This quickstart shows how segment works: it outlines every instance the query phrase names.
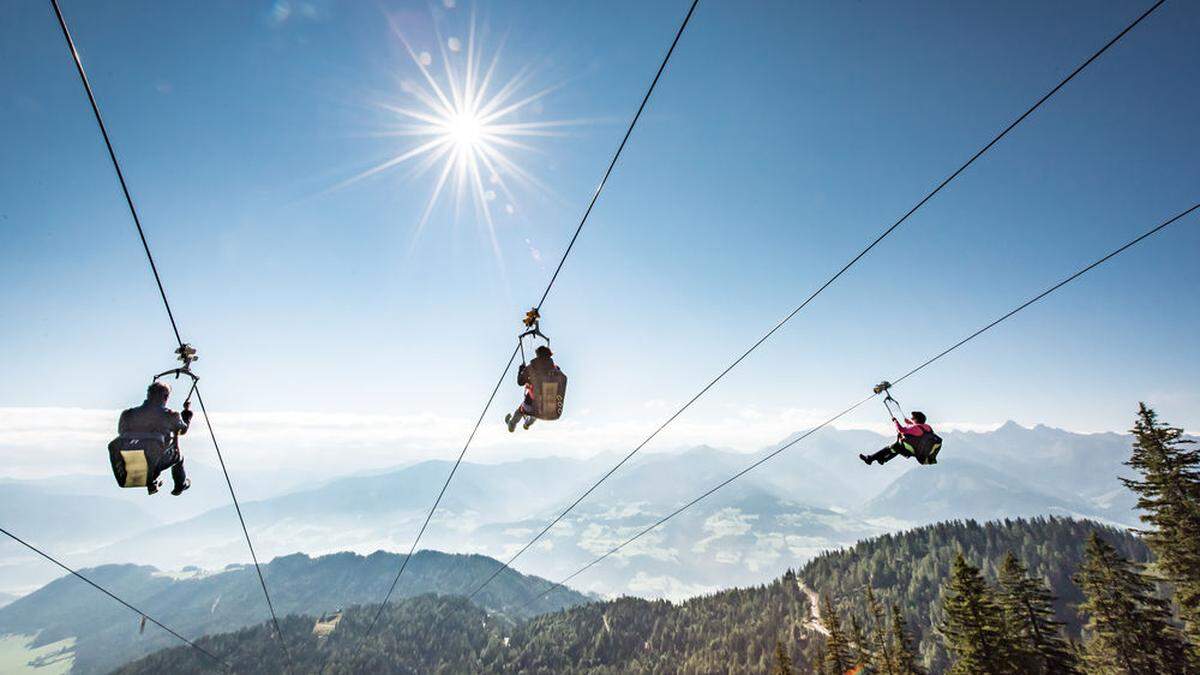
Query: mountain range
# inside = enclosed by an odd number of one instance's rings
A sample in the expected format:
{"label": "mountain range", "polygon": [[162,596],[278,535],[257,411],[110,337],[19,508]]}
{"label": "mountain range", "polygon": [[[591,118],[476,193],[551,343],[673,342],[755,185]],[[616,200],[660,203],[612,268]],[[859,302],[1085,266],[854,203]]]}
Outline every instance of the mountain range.
{"label": "mountain range", "polygon": [[[72,673],[104,673],[133,658],[176,643],[174,638],[150,624],[142,633],[137,616],[72,576],[63,577],[0,609],[0,634],[25,636],[28,652],[69,639],[60,650],[74,658]],[[148,565],[106,565],[82,572],[92,580],[182,634],[193,636],[232,631],[262,622],[268,613],[254,568],[235,564],[214,574],[191,568],[178,573],[165,573]],[[402,556],[380,552],[367,556],[343,553],[313,558],[299,554],[276,558],[262,568],[277,615],[331,613],[345,606],[381,602],[402,562]],[[479,555],[451,555],[423,550],[414,556],[393,596],[398,600],[426,593],[460,594],[476,579],[496,568],[499,562]],[[484,610],[516,619],[581,603],[588,598],[564,587],[537,600],[537,593],[547,585],[546,581],[508,572],[473,599]]]}
{"label": "mountain range", "polygon": [[[1121,525],[1137,524],[1132,499],[1117,480],[1129,451],[1130,438],[1116,433],[1080,434],[1040,425],[1028,428],[1009,422],[991,432],[946,432],[941,464],[925,468],[899,458],[884,467],[864,467],[856,453],[883,446],[889,439],[867,431],[823,429],[573,581],[582,591],[676,598],[770,579],[782,564],[797,562],[876,534],[954,518],[986,519],[1047,514],[1078,516]],[[193,566],[212,570],[248,558],[233,508],[223,505],[168,523],[154,501],[106,486],[104,494],[81,493],[67,500],[71,481],[44,484],[0,481],[0,500],[15,532],[84,567],[133,561],[167,570]],[[370,475],[341,477],[262,499],[242,501],[245,518],[262,560],[302,551],[311,555],[348,551],[406,550],[451,466],[446,461],[430,461]],[[679,452],[641,454],[615,474],[514,564],[519,571],[559,579],[759,457],[703,446]],[[450,552],[479,553],[505,560],[614,463],[615,455],[587,459],[543,458],[495,464],[463,463],[421,545]],[[25,593],[59,573],[9,542],[0,542],[0,592]],[[225,497],[222,479],[200,471],[194,489],[181,499],[218,500]]]}
{"label": "mountain range", "polygon": [[[949,661],[937,628],[952,560],[960,552],[992,578],[1003,557],[1012,551],[1058,600],[1053,608],[1067,635],[1078,640],[1082,620],[1077,609],[1081,596],[1071,577],[1080,564],[1086,539],[1094,532],[1132,559],[1145,562],[1150,553],[1136,535],[1093,522],[1052,517],[983,523],[957,520],[861,541],[850,549],[819,555],[798,571],[787,569],[765,584],[727,589],[676,603],[626,597],[577,605],[514,622],[458,597],[425,595],[388,607],[369,639],[363,637],[376,612],[374,607],[348,608],[331,634],[314,634],[315,616],[288,618],[282,627],[290,649],[290,671],[300,673],[518,672],[523,673],[658,673],[773,672],[780,650],[792,660],[795,672],[811,672],[827,617],[815,612],[811,599],[819,595],[829,599],[844,628],[855,621],[868,635],[884,628],[869,614],[864,589],[868,583],[885,605],[896,604],[922,669],[935,674],[946,672]],[[272,675],[283,671],[282,659],[271,643],[271,625],[262,623],[250,629],[204,637],[198,644],[248,675]],[[213,667],[211,660],[189,647],[175,646],[121,668],[122,675],[205,672]]]}

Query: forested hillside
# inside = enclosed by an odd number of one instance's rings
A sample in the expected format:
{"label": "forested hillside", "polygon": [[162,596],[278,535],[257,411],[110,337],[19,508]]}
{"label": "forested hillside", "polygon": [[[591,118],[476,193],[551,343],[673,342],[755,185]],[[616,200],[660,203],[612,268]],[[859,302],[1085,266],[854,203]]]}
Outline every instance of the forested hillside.
{"label": "forested hillside", "polygon": [[[865,588],[871,582],[885,607],[895,602],[920,641],[921,657],[935,672],[944,669],[947,655],[930,627],[941,620],[942,586],[959,551],[994,575],[1002,557],[1011,549],[1035,575],[1045,579],[1060,598],[1060,615],[1077,632],[1079,620],[1068,605],[1081,599],[1070,578],[1081,562],[1084,542],[1096,531],[1127,557],[1144,561],[1149,553],[1133,535],[1092,522],[1053,518],[986,523],[950,522],[868,540],[846,550],[827,553],[812,561],[798,576],[789,572],[768,585],[725,591],[679,603],[628,598],[585,604],[515,624],[457,598],[421,597],[390,608],[362,650],[357,642],[374,609],[357,607],[347,612],[333,635],[321,642],[311,634],[315,619],[288,619],[285,629],[298,672],[454,672],[467,671],[549,673],[767,672],[774,664],[777,641],[784,645],[798,672],[804,672],[823,640],[809,627],[810,605],[801,584],[833,599],[840,617],[867,616]],[[250,630],[203,639],[202,646],[234,661],[240,673],[279,673],[278,657],[265,624]],[[163,668],[197,673],[210,666],[204,656],[186,647],[159,653],[124,670],[132,674],[163,672]]]}
{"label": "forested hillside", "polygon": [[[31,646],[35,647],[74,637],[74,673],[103,673],[142,654],[176,644],[175,639],[150,625],[139,635],[137,616],[86,586],[82,581],[68,575],[0,609],[0,634],[36,635]],[[268,616],[253,568],[237,566],[210,575],[197,570],[184,578],[174,578],[147,566],[113,565],[83,571],[86,575],[186,636],[221,633],[256,624]],[[313,558],[299,554],[275,559],[262,568],[279,615],[318,614],[354,604],[376,601],[385,595],[403,556],[380,552],[366,557],[345,553]],[[500,564],[488,557],[420,551],[414,557],[394,597],[401,598],[429,592],[461,595]],[[548,582],[512,572],[500,575],[476,600],[489,610],[519,616],[581,603],[587,598],[569,589],[560,589],[535,605],[525,606]]]}
{"label": "forested hillside", "polygon": [[[766,672],[774,661],[777,639],[802,647],[808,638],[803,626],[809,606],[791,574],[768,585],[745,589],[735,589],[679,603],[628,598],[590,604],[543,616],[519,625],[492,616],[463,598],[424,596],[389,607],[366,644],[358,643],[376,608],[360,607],[347,611],[333,635],[323,640],[312,636],[313,620],[288,619],[284,626],[296,673],[367,673],[485,672],[576,673]],[[219,656],[232,660],[238,673],[280,673],[280,653],[274,645],[268,623],[255,628],[200,640],[201,646]],[[169,672],[195,673],[212,671],[212,660],[185,646],[160,652],[118,671],[127,675]]]}
{"label": "forested hillside", "polygon": [[917,640],[923,664],[936,672],[947,664],[947,656],[941,641],[931,628],[942,623],[943,587],[958,552],[981,569],[987,578],[995,581],[1003,558],[1010,551],[1038,578],[1043,579],[1058,599],[1055,608],[1058,618],[1066,623],[1069,633],[1078,638],[1081,623],[1074,608],[1083,597],[1071,578],[1082,562],[1085,543],[1092,532],[1097,532],[1126,558],[1141,562],[1149,561],[1150,553],[1143,541],[1128,532],[1086,521],[1050,517],[999,521],[981,524],[973,521],[952,521],[866,540],[846,549],[818,556],[802,568],[799,578],[822,595],[829,597],[842,616],[867,616],[865,589],[869,584],[885,606],[894,603],[901,607]]}

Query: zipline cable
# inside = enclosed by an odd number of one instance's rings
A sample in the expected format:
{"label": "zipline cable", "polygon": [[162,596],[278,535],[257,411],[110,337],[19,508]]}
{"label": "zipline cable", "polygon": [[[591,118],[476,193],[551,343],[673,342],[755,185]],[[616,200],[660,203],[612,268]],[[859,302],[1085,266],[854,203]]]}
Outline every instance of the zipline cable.
{"label": "zipline cable", "polygon": [[360,647],[370,635],[381,616],[412,556],[431,519],[463,459],[498,391],[505,380],[519,350],[515,348],[502,374],[493,389],[486,403],[469,436],[444,483],[433,506],[429,511],[420,529],[391,584],[385,597],[360,641]]}
{"label": "zipline cable", "polygon": [[[798,443],[878,396],[878,394],[872,394],[771,452],[657,521],[534,597],[523,607],[528,607],[589,569],[741,477]],[[906,379],[956,350],[987,331],[1090,271],[1199,209],[1200,203],[1197,203],[1084,267],[959,341],[893,381],[893,385]]]}
{"label": "zipline cable", "polygon": [[[626,131],[583,214],[554,272],[535,309],[540,310],[554,285],[583,228],[586,223],[655,89],[700,0],[693,0],[641,101]],[[510,358],[496,386],[489,397],[462,450],[456,460],[432,507],[426,517],[383,601],[363,637],[363,642],[369,636],[393,593],[409,561],[466,453],[521,348],[519,343]]]}
{"label": "zipline cable", "polygon": [[745,359],[886,238],[894,232],[916,212],[1022,122],[1166,1],[1158,0],[1039,99],[940,183],[819,287],[798,306],[759,339],[616,464],[470,593],[469,597],[473,598],[547,533],[595,490]]}
{"label": "zipline cable", "polygon": [[173,629],[153,617],[82,574],[61,562],[49,554],[17,536],[0,526],[0,532],[25,547],[49,561],[106,595],[133,612],[149,621],[192,648],[198,651],[224,667],[226,671],[233,672],[231,665],[194,642],[184,637]]}
{"label": "zipline cable", "polygon": [[892,383],[893,385],[901,382],[1000,323],[1050,294],[1091,270],[1155,234],[1200,208],[1200,202],[1189,208],[1139,236],[1083,268],[987,325],[981,328],[935,356],[896,379]]}
{"label": "zipline cable", "polygon": [[624,135],[590,201],[542,296],[535,307],[540,310],[573,248],[585,224],[608,180],[621,154],[650,98],[698,4],[699,0],[693,0],[671,43],[636,112],[630,122]]}
{"label": "zipline cable", "polygon": [[[183,349],[184,343],[138,213],[104,122],[101,112],[67,23],[57,0],[50,0],[53,9],[73,59],[118,179],[130,213],[132,217],[179,347]],[[281,647],[289,663],[291,661],[270,595],[234,489],[222,454],[198,387],[193,387],[198,400],[238,517],[268,606]]]}
{"label": "zipline cable", "polygon": [[182,337],[170,305],[144,230],[108,133],[93,91],[61,9],[57,0],[50,0],[65,39],[69,48],[88,99],[97,122],[129,210],[131,214],[173,330],[178,343],[183,344]]}
{"label": "zipline cable", "polygon": [[281,648],[291,671],[292,661],[268,588],[241,509],[232,484],[230,475],[228,471],[212,426],[201,392],[197,386],[195,393],[216,453],[235,508],[256,572]]}

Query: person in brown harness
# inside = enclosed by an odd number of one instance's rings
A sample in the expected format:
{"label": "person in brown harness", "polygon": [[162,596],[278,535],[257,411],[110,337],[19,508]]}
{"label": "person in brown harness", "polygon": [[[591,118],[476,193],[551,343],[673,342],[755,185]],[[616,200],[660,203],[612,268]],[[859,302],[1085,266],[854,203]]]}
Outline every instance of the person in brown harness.
{"label": "person in brown harness", "polygon": [[530,361],[528,365],[523,364],[519,367],[517,375],[517,384],[524,387],[525,393],[524,400],[514,413],[506,415],[505,420],[509,432],[514,432],[517,425],[524,420],[522,425],[524,429],[529,429],[536,420],[538,412],[535,398],[534,379],[530,375],[536,373],[547,375],[555,371],[557,367],[552,358],[553,354],[548,346],[543,345],[536,348],[535,358]]}
{"label": "person in brown harness", "polygon": [[[926,423],[926,415],[919,411],[912,411],[903,426],[895,417],[891,418],[897,429],[897,438],[896,442],[869,455],[859,454],[860,460],[869,465],[877,461],[881,466],[898,455],[910,458],[916,457],[921,464],[936,464],[936,454],[940,447],[940,442],[930,425]],[[931,444],[926,441],[937,439],[935,444]]]}
{"label": "person in brown harness", "polygon": [[157,380],[148,387],[146,400],[140,406],[123,411],[120,416],[118,426],[119,439],[140,439],[154,442],[153,449],[146,452],[151,471],[146,484],[149,494],[155,494],[158,489],[158,477],[163,471],[170,470],[174,485],[171,494],[178,496],[192,485],[186,476],[181,453],[175,440],[177,435],[186,434],[193,416],[187,403],[180,414],[166,407],[171,393],[170,386]]}

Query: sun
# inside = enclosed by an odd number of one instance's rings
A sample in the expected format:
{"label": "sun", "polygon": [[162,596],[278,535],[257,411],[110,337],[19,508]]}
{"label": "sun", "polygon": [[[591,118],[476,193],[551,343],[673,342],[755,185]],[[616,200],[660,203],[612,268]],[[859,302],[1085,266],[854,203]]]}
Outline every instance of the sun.
{"label": "sun", "polygon": [[532,67],[521,68],[512,78],[500,79],[500,49],[495,50],[484,65],[483,46],[477,43],[475,18],[472,13],[466,43],[455,37],[444,39],[440,29],[434,29],[438,54],[417,50],[392,21],[393,32],[412,61],[414,77],[401,77],[401,101],[378,104],[392,117],[392,123],[379,135],[411,139],[409,146],[391,158],[339,184],[339,188],[402,165],[411,165],[410,180],[433,175],[431,192],[415,228],[414,237],[418,236],[445,194],[454,193],[456,215],[468,201],[484,227],[498,256],[493,209],[509,215],[515,214],[520,190],[550,191],[545,185],[519,164],[516,156],[537,149],[527,143],[532,138],[564,135],[561,127],[579,123],[574,121],[537,121],[542,99],[556,87],[532,90]]}
{"label": "sun", "polygon": [[453,118],[446,127],[446,133],[454,143],[462,149],[473,152],[482,140],[485,129],[476,115],[469,113],[460,113]]}

